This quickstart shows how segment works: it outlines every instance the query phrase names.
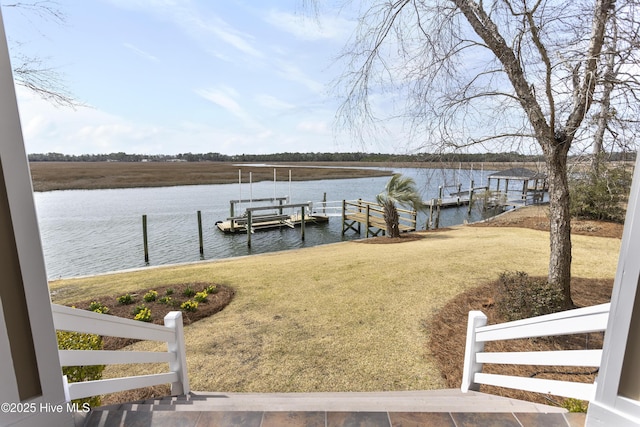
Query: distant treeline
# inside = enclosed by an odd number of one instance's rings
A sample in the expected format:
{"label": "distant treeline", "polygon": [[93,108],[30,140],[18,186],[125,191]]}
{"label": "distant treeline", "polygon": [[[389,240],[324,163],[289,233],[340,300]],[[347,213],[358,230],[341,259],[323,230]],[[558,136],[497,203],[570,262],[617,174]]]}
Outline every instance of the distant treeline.
{"label": "distant treeline", "polygon": [[[58,153],[28,154],[29,161],[35,162],[42,161],[71,162],[105,162],[109,161],[126,162],[170,162],[175,161],[198,162],[206,161],[227,162],[442,162],[446,163],[457,162],[532,162],[545,161],[541,155],[525,155],[514,152],[464,154],[466,153],[445,153],[392,154],[352,152],[350,153],[287,153],[227,155],[216,153],[182,153],[174,155],[148,155],[119,153],[71,155]],[[635,160],[635,152],[619,152],[608,154],[609,160]]]}

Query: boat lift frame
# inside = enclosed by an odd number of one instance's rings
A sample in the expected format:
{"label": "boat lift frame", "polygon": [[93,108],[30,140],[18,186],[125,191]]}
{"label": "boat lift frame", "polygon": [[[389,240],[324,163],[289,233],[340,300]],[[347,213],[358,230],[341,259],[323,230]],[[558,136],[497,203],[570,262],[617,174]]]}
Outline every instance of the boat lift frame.
{"label": "boat lift frame", "polygon": [[[283,213],[283,209],[294,208],[301,208],[300,216],[301,238],[304,242],[305,238],[305,210],[307,210],[311,216],[313,202],[289,204],[281,203],[288,198],[274,198],[280,202],[276,205],[252,207],[245,208],[246,216],[232,216],[228,218],[233,226],[234,222],[241,221],[246,223],[245,225],[247,233],[247,246],[251,248],[251,237],[253,230],[254,218],[257,224],[266,221],[281,221],[283,225],[291,226],[285,222],[292,217]],[[254,217],[254,212],[269,210],[275,209],[279,210],[278,214]],[[235,200],[231,202],[231,211],[233,212],[234,202],[244,202]],[[261,201],[274,201],[272,197]],[[253,201],[260,201],[260,199],[253,199]]]}

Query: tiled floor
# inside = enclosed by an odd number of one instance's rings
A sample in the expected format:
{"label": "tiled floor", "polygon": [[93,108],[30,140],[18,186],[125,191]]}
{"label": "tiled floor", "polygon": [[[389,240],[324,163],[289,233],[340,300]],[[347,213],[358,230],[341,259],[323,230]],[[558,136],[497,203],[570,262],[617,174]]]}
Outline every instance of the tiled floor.
{"label": "tiled floor", "polygon": [[437,412],[420,413],[416,412],[268,412],[252,411],[248,412],[236,411],[175,411],[165,410],[145,412],[139,411],[115,411],[93,411],[84,425],[88,427],[113,427],[117,426],[136,427],[171,427],[175,426],[188,427],[368,427],[509,427],[573,427],[584,426],[585,414],[539,413],[459,413]]}
{"label": "tiled floor", "polygon": [[479,427],[576,427],[585,425],[585,414],[571,414],[560,408],[542,405],[475,392],[464,393],[455,389],[425,391],[338,393],[234,393],[192,392],[187,395],[161,398],[94,408],[85,419],[76,418],[75,422],[78,427],[242,427]]}

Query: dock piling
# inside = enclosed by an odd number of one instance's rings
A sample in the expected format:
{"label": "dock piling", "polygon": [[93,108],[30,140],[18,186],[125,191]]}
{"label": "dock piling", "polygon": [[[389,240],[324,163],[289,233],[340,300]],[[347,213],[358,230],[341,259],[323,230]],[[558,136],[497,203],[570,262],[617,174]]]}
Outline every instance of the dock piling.
{"label": "dock piling", "polygon": [[370,223],[370,218],[371,220],[370,213],[370,206],[368,203],[366,206],[366,237],[368,238],[369,236],[371,224]]}
{"label": "dock piling", "polygon": [[440,217],[441,209],[443,194],[443,186],[439,186],[438,200],[437,201],[436,216],[435,229],[439,229]]}
{"label": "dock piling", "polygon": [[142,219],[143,237],[144,255],[145,263],[148,264],[149,262],[148,244],[147,225],[147,215],[143,213]]}
{"label": "dock piling", "polygon": [[469,199],[467,213],[469,215],[471,214],[472,204],[473,204],[474,188],[474,180],[471,180],[470,182],[469,193]]}
{"label": "dock piling", "polygon": [[433,226],[433,210],[435,202],[435,199],[431,199],[429,206],[429,217],[427,223],[427,229],[431,229]]}
{"label": "dock piling", "polygon": [[325,193],[324,191],[323,198],[323,214],[326,214],[327,195],[326,191]]}
{"label": "dock piling", "polygon": [[202,221],[201,210],[198,210],[197,213],[198,230],[199,238],[199,252],[202,260],[204,257],[203,236]]}

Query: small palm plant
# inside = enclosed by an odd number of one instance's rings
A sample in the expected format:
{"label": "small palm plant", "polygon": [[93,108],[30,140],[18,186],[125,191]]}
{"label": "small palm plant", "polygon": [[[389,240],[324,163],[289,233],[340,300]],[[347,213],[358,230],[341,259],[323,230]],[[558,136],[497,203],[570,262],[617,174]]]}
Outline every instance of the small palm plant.
{"label": "small palm plant", "polygon": [[420,210],[424,209],[424,205],[413,179],[409,177],[404,177],[400,174],[394,174],[387,184],[384,191],[376,196],[376,200],[383,208],[383,213],[386,226],[386,235],[389,237],[399,237],[400,233],[399,224],[399,216],[396,205],[408,206],[415,210]]}

